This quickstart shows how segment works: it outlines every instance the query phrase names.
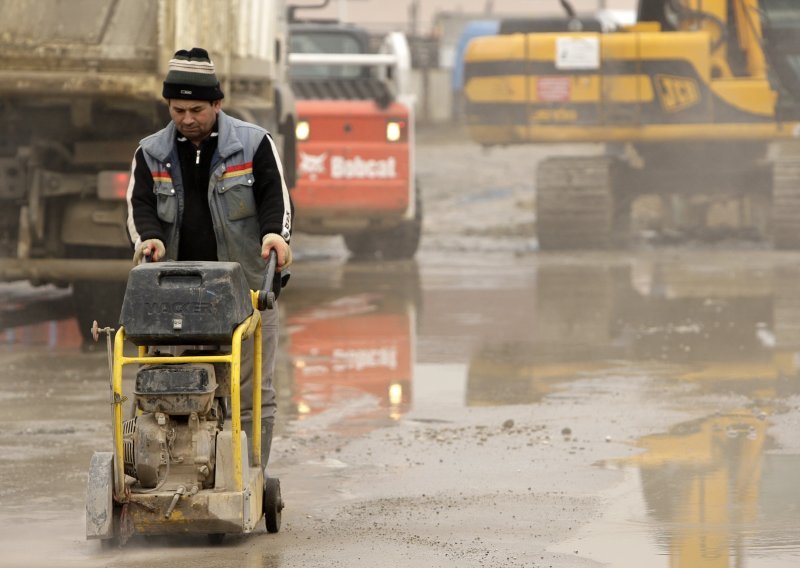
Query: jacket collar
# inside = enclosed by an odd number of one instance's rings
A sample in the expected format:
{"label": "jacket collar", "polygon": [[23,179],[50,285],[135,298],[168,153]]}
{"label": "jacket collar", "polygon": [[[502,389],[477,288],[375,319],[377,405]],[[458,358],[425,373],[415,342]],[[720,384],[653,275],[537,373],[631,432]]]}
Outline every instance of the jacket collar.
{"label": "jacket collar", "polygon": [[[159,161],[164,162],[168,161],[173,150],[177,132],[175,124],[171,122],[163,129],[143,139],[140,143],[143,150]],[[243,149],[243,145],[236,135],[234,125],[235,119],[220,111],[217,119],[218,133],[218,146],[217,150],[221,158],[224,159]]]}
{"label": "jacket collar", "polygon": [[218,152],[221,158],[225,159],[234,154],[243,150],[244,146],[236,134],[234,127],[236,120],[226,114],[221,110],[218,115],[218,130],[219,134],[218,143]]}

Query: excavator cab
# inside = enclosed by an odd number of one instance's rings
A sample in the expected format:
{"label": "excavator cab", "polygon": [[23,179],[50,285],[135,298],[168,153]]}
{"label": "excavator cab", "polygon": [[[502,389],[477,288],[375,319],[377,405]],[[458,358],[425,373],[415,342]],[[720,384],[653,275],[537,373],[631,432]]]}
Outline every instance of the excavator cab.
{"label": "excavator cab", "polygon": [[766,58],[770,65],[769,81],[778,94],[776,113],[778,120],[800,119],[800,13],[797,8],[797,3],[792,0],[761,0],[761,17],[764,41],[763,46]]}
{"label": "excavator cab", "polygon": [[711,69],[714,78],[757,77],[763,72],[765,63],[770,84],[777,94],[776,115],[777,121],[795,119],[800,115],[800,14],[795,0],[759,0],[756,7],[756,2],[725,2],[720,0],[706,4],[703,10],[691,8],[692,4],[683,0],[640,0],[637,12],[637,22],[657,22],[662,31],[688,31],[700,28],[708,30],[712,37],[711,51],[724,59],[727,69],[722,69],[719,65]]}

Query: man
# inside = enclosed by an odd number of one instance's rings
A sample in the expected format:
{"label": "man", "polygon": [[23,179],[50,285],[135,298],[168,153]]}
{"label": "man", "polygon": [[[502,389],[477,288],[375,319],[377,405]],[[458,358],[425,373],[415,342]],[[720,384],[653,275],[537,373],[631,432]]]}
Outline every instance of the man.
{"label": "man", "polygon": [[[207,51],[200,48],[177,51],[170,62],[162,93],[167,102],[172,121],[162,130],[142,140],[133,160],[131,181],[128,188],[128,228],[134,247],[134,261],[138,263],[147,255],[151,260],[204,261],[235,261],[241,264],[251,289],[261,289],[267,258],[273,249],[277,254],[277,270],[285,272],[293,259],[289,245],[292,226],[293,208],[283,177],[281,162],[270,134],[264,128],[229,117],[221,109],[222,91]],[[276,404],[272,380],[278,335],[278,307],[263,312],[262,425],[262,465],[266,467],[271,443]],[[242,353],[242,426],[252,435],[252,376],[253,352],[251,346]],[[277,277],[275,293],[279,293],[281,277]]]}

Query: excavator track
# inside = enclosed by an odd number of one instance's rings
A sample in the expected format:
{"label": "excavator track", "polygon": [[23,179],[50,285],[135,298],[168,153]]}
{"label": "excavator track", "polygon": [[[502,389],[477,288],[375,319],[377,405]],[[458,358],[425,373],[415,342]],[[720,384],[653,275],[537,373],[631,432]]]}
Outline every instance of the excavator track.
{"label": "excavator track", "polygon": [[776,249],[800,249],[800,182],[800,156],[784,156],[776,159],[773,165],[772,210],[772,236],[773,244]]}
{"label": "excavator track", "polygon": [[537,232],[540,250],[566,249],[609,248],[613,243],[615,226],[612,166],[614,159],[598,155],[598,157],[554,157],[543,160],[537,169]]}
{"label": "excavator track", "polygon": [[773,311],[772,327],[775,337],[776,348],[782,353],[795,353],[800,350],[800,290],[797,285],[800,278],[800,267],[781,265],[774,268],[773,283],[773,297],[772,301]]}

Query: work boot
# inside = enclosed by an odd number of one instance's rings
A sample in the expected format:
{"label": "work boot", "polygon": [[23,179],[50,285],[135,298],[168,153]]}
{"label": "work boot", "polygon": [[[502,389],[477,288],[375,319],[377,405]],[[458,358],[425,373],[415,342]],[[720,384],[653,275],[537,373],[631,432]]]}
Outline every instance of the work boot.
{"label": "work boot", "polygon": [[[261,464],[264,469],[266,478],[266,470],[270,454],[273,431],[273,421],[265,419],[261,419]],[[252,443],[253,437],[252,420],[242,419],[242,429],[248,434],[248,455],[250,463],[254,463]]]}
{"label": "work boot", "polygon": [[261,421],[261,440],[262,444],[261,453],[261,463],[264,469],[264,476],[267,477],[266,472],[271,449],[274,422],[265,419]]}

